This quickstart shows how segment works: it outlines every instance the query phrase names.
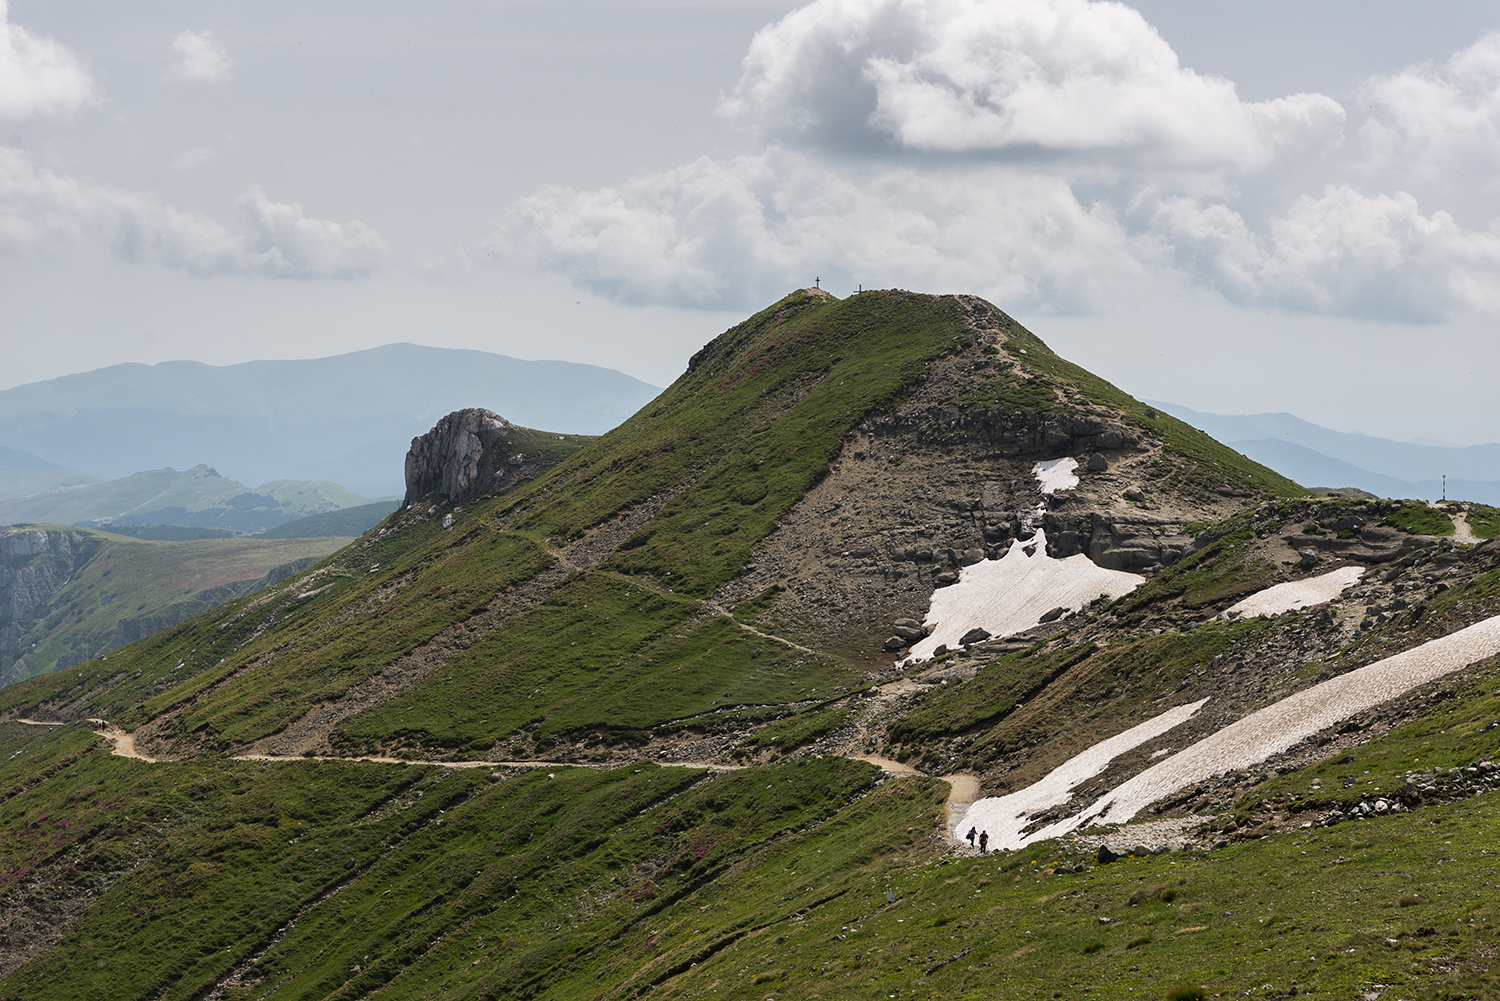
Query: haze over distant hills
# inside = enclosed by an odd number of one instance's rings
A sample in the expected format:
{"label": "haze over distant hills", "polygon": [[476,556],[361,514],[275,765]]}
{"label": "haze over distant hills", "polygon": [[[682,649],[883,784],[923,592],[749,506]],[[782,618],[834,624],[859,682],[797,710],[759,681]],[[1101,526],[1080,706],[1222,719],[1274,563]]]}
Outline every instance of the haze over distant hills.
{"label": "haze over distant hills", "polygon": [[15,449],[0,447],[0,500],[32,494],[60,487],[100,482],[101,477],[65,468],[40,457]]}
{"label": "haze over distant hills", "polygon": [[520,425],[560,432],[598,434],[616,426],[659,392],[656,387],[609,369],[577,363],[521,360],[481,351],[445,349],[404,343],[320,359],[248,362],[222,368],[184,360],[153,365],[124,364],[0,391],[0,445],[42,462],[112,478],[165,467],[184,470],[205,463],[244,484],[291,479],[332,481],[367,497],[401,492],[402,459],[413,437],[426,431],[444,414],[466,407],[492,408]]}
{"label": "haze over distant hills", "polygon": [[1384,497],[1411,497],[1437,501],[1444,493],[1443,475],[1447,475],[1446,494],[1448,498],[1500,505],[1500,442],[1462,447],[1414,441],[1399,442],[1367,435],[1334,431],[1306,421],[1291,414],[1222,415],[1200,412],[1169,403],[1150,401],[1152,405],[1188,423],[1297,482],[1311,486],[1335,487],[1352,486]]}
{"label": "haze over distant hills", "polygon": [[257,533],[314,515],[366,506],[370,501],[327,481],[270,481],[253,490],[201,464],[185,471],[169,469],[150,470],[108,481],[48,491],[24,497],[0,500],[0,525],[30,523],[83,525],[94,527],[169,525],[223,530],[227,533]]}

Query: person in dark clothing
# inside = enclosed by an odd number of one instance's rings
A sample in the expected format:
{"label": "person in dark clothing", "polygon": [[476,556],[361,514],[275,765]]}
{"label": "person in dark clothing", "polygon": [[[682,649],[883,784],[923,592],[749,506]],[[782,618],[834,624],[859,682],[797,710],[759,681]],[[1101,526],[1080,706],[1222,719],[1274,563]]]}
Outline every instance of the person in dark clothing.
{"label": "person in dark clothing", "polygon": [[987,831],[983,831],[979,836],[979,842],[981,854],[987,854],[987,847],[989,839]]}
{"label": "person in dark clothing", "polygon": [[972,827],[966,836],[972,848],[974,846],[975,840],[978,833],[976,828]]}

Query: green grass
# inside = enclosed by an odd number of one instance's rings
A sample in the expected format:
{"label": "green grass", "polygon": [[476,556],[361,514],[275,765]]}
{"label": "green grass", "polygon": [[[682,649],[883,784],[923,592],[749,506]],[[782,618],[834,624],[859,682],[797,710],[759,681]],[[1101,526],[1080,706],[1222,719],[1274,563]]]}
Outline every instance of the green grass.
{"label": "green grass", "polygon": [[480,751],[517,730],[528,729],[545,747],[559,736],[594,735],[601,740],[643,735],[655,726],[737,707],[771,705],[799,701],[807,687],[833,688],[854,680],[848,668],[830,659],[813,657],[742,630],[729,618],[703,615],[697,601],[657,592],[610,573],[578,575],[550,593],[546,602],[516,618],[506,631],[482,642],[402,695],[348,721],[335,733],[338,747],[371,750],[394,739],[396,747]]}
{"label": "green grass", "polygon": [[759,729],[749,743],[754,747],[773,749],[782,753],[787,753],[823,738],[839,729],[853,713],[853,708],[847,705],[839,707],[816,707],[770,724]]}
{"label": "green grass", "polygon": [[[1183,986],[1225,996],[1352,996],[1371,982],[1391,985],[1407,997],[1491,996],[1490,959],[1499,938],[1492,837],[1500,811],[1494,794],[1398,816],[1256,841],[1209,853],[1129,859],[1082,873],[1052,874],[1054,862],[1076,861],[1052,841],[984,858],[942,858],[923,846],[940,821],[945,785],[929,780],[888,781],[872,789],[873,768],[829,759],[735,772],[707,781],[701,772],[641,765],[602,773],[570,768],[491,783],[481,770],[444,775],[422,768],[347,763],[258,765],[199,761],[149,767],[84,748],[77,732],[22,739],[0,729],[0,752],[24,746],[34,762],[0,770],[4,865],[36,865],[36,843],[78,817],[85,829],[64,851],[112,853],[127,868],[57,947],[0,981],[0,998],[193,997],[235,965],[254,958],[238,998],[422,998],[695,996],[956,997],[1087,995],[1153,997]],[[1455,738],[1460,758],[1472,752],[1472,734]]]}
{"label": "green grass", "polygon": [[1188,608],[1197,608],[1255,592],[1267,586],[1277,570],[1269,561],[1253,556],[1255,533],[1250,515],[1240,515],[1224,524],[1228,532],[1208,545],[1155,575],[1140,587],[1115,602],[1111,607],[1114,614],[1129,617],[1170,601],[1179,600]]}
{"label": "green grass", "polygon": [[1455,527],[1450,517],[1443,511],[1430,507],[1423,501],[1407,501],[1386,516],[1383,523],[1409,534],[1435,536],[1452,536],[1455,532]]}
{"label": "green grass", "polygon": [[1500,536],[1500,508],[1476,503],[1465,504],[1467,511],[1467,522],[1473,534],[1479,539],[1486,540]]}
{"label": "green grass", "polygon": [[1070,668],[1092,656],[1097,648],[1090,644],[1043,653],[1034,648],[1000,657],[986,665],[972,679],[930,691],[922,697],[917,706],[890,726],[890,739],[896,743],[919,742],[947,736],[959,735],[971,730],[992,726],[1006,717],[1020,704],[1033,698]]}

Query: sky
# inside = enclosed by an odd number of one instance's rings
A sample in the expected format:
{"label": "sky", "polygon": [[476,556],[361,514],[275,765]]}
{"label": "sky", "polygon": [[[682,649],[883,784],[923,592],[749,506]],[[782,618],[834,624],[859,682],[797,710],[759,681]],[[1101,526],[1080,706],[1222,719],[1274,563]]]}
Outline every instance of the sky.
{"label": "sky", "polygon": [[1287,411],[1336,430],[1465,444],[1500,440],[1492,397],[1500,340],[1500,4],[1466,2],[1145,0],[1133,6],[1084,0],[815,0],[811,3],[479,2],[0,0],[0,389],[117,363],[318,357],[400,341],[601,364],[665,386],[695,349],[738,320],[815,279],[838,296],[862,287],[981,294],[1064,354],[1136,395],[1218,414]]}

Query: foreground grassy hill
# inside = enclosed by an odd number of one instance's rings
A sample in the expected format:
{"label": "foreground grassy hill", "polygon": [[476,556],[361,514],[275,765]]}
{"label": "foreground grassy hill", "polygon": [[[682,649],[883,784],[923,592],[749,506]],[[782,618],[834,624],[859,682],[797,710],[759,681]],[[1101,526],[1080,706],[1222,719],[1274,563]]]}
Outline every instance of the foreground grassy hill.
{"label": "foreground grassy hill", "polygon": [[[1396,699],[1259,764],[1181,789],[1140,827],[1084,832],[982,857],[956,841],[944,803],[1024,788],[1070,757],[1171,707],[1206,699],[1202,712],[1081,784],[1075,809],[1165,754],[1294,692],[1500,612],[1500,550],[1454,543],[1447,514],[1374,499],[1318,498],[1065,361],[991,305],[969,297],[869,293],[843,300],[804,290],[715,338],[656,402],[533,481],[457,509],[440,495],[414,502],[312,570],[83,665],[0,691],[0,893],[4,904],[0,997],[212,998],[1098,996],[1351,996],[1397,986],[1399,996],[1492,997],[1496,915],[1490,892],[1499,676],[1489,659]],[[1047,553],[1141,572],[1142,587],[1009,635],[909,663],[890,633],[964,569],[1045,537]],[[1367,568],[1357,587],[1305,611],[1261,619],[1228,614],[1240,597],[1344,565]],[[1033,464],[1077,459],[1078,486],[1043,495]],[[1137,841],[1179,849],[1101,864],[1100,839],[1125,852]]]}

